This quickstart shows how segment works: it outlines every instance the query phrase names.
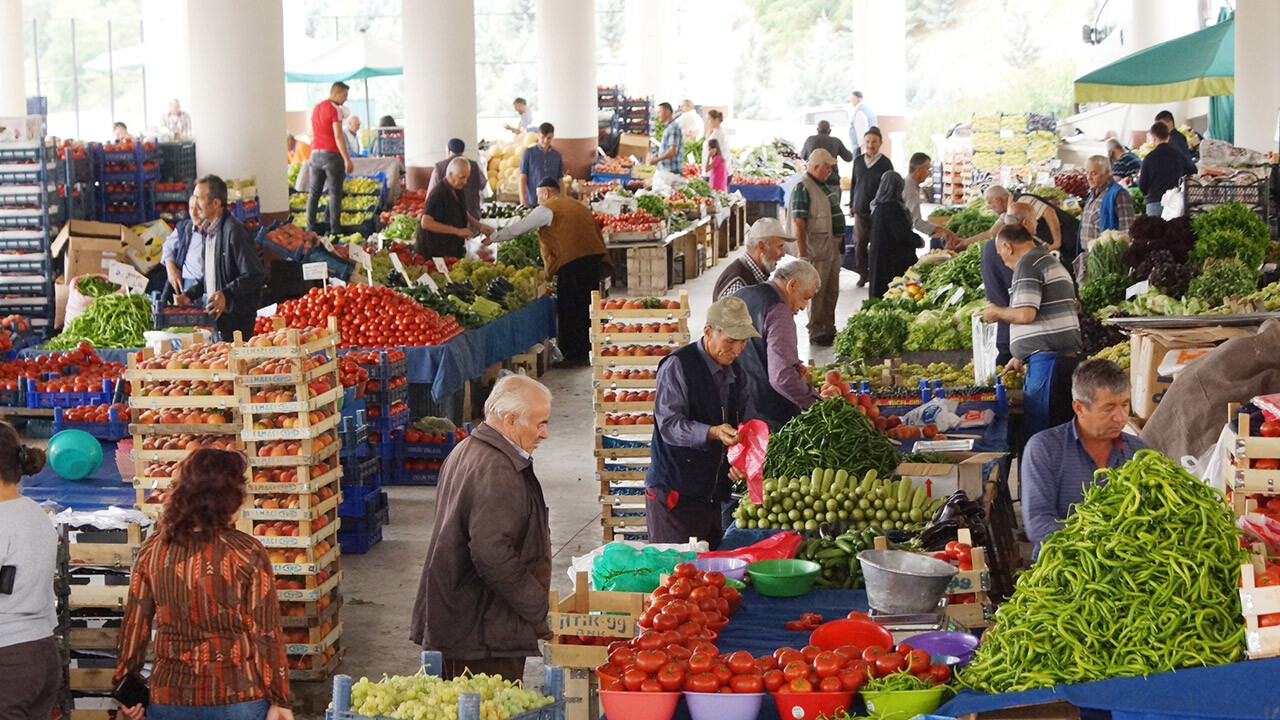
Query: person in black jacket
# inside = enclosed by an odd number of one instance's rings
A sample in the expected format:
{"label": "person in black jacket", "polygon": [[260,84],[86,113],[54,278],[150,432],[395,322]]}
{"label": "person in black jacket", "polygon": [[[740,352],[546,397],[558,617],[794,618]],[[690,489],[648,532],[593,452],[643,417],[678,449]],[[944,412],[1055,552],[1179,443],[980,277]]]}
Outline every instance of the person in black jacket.
{"label": "person in black jacket", "polygon": [[242,223],[226,211],[227,189],[225,182],[217,175],[206,175],[198,180],[193,195],[204,221],[193,233],[191,241],[204,243],[204,274],[185,293],[175,296],[176,304],[185,306],[203,299],[206,309],[213,314],[220,339],[230,341],[238,329],[246,339],[252,335],[262,287],[266,274],[252,236]]}
{"label": "person in black jacket", "polygon": [[1158,217],[1162,214],[1162,198],[1168,190],[1176,188],[1183,177],[1197,172],[1197,167],[1186,155],[1175,149],[1170,141],[1172,135],[1176,130],[1170,131],[1167,125],[1161,122],[1155,122],[1151,127],[1149,133],[1155,146],[1142,161],[1138,184],[1146,199],[1146,214]]}
{"label": "person in black jacket", "polygon": [[853,268],[843,265],[861,275],[857,286],[865,286],[869,279],[869,260],[868,249],[871,237],[871,201],[876,195],[883,175],[894,169],[891,160],[880,152],[883,140],[880,130],[872,126],[865,134],[863,140],[864,152],[853,161],[850,195],[850,208],[854,218],[854,241]]}
{"label": "person in black jacket", "polygon": [[869,248],[870,298],[882,298],[893,278],[901,275],[917,261],[916,250],[923,246],[923,240],[914,232],[912,219],[903,199],[904,179],[895,171],[888,171],[882,176],[878,190],[870,204],[871,212],[871,236]]}

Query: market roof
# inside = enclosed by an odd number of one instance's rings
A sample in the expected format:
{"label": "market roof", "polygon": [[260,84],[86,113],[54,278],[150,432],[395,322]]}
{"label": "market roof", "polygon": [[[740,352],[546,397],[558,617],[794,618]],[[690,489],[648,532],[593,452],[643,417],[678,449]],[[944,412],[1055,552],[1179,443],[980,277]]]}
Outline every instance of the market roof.
{"label": "market roof", "polygon": [[1074,85],[1075,102],[1164,103],[1205,96],[1234,95],[1234,19],[1230,18],[1209,27],[1137,52],[1078,78]]}
{"label": "market roof", "polygon": [[286,71],[286,82],[334,82],[375,77],[400,75],[403,71],[402,50],[398,43],[374,36],[370,36],[362,31],[355,36],[339,42],[317,56]]}

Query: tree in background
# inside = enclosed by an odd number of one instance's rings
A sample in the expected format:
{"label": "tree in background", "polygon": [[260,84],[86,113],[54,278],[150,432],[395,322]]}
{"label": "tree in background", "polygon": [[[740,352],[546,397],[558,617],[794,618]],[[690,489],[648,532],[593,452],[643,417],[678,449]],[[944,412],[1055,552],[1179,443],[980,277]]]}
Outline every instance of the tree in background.
{"label": "tree in background", "polygon": [[957,0],[908,0],[905,7],[907,29],[909,33],[918,26],[931,31],[939,30],[951,24],[956,14]]}
{"label": "tree in background", "polygon": [[1032,36],[1031,27],[1031,13],[1025,3],[1007,0],[1004,4],[1004,16],[1008,30],[1007,40],[1002,50],[1002,56],[1009,66],[1015,68],[1024,68],[1035,64],[1039,58],[1041,49]]}
{"label": "tree in background", "polygon": [[[483,117],[498,117],[512,115],[511,101],[516,97],[525,97],[537,115],[537,82],[535,9],[533,0],[476,0],[476,58],[477,114]],[[500,41],[484,42],[481,38],[496,39]]]}
{"label": "tree in background", "polygon": [[841,102],[847,97],[849,80],[852,68],[854,36],[847,26],[834,23],[822,15],[812,26],[806,40],[796,51],[787,65],[790,69],[788,101],[793,111],[809,106]]}
{"label": "tree in background", "polygon": [[753,23],[746,45],[748,56],[735,66],[734,87],[734,111],[736,116],[745,119],[769,119],[767,112],[766,90],[771,84],[772,63],[769,55],[769,51]]}

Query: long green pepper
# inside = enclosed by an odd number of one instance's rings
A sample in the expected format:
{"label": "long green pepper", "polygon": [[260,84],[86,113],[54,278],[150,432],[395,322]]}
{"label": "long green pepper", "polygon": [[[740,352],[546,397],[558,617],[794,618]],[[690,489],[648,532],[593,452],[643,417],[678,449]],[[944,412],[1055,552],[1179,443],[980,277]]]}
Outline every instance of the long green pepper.
{"label": "long green pepper", "polygon": [[109,294],[95,299],[85,311],[66,323],[62,333],[46,342],[42,348],[54,350],[64,350],[74,348],[82,341],[87,341],[97,348],[139,348],[145,344],[143,333],[152,330],[151,313],[151,304],[145,296],[140,294]]}
{"label": "long green pepper", "polygon": [[1000,608],[972,662],[957,676],[962,685],[985,692],[1002,693],[1123,676],[1146,675],[1180,668],[1224,664],[1241,659],[1244,631],[1237,586],[1240,568],[1248,554],[1240,548],[1233,515],[1223,496],[1159,453],[1146,448],[1121,468],[1098,470],[1096,483],[1061,529],[1044,540],[1038,563],[1019,577],[1012,597]]}

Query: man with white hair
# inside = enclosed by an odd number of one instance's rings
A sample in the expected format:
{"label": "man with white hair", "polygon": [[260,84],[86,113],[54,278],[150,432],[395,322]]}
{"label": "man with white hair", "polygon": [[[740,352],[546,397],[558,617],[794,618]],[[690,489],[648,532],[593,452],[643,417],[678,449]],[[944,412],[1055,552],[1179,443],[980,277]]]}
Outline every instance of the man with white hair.
{"label": "man with white hair", "polygon": [[160,125],[171,133],[174,141],[185,140],[190,140],[192,136],[190,115],[181,109],[180,102],[176,97],[170,100],[168,112],[162,115]]}
{"label": "man with white hair", "polygon": [[763,217],[754,222],[747,235],[744,253],[728,264],[716,281],[713,293],[713,301],[733,295],[743,288],[766,282],[782,257],[786,254],[785,245],[786,241],[795,241],[795,236],[786,231],[780,221],[771,217]]}
{"label": "man with white hair", "polygon": [[646,475],[646,526],[651,543],[684,543],[692,536],[705,541],[715,550],[723,534],[721,504],[730,498],[731,481],[744,476],[728,465],[726,449],[740,441],[736,428],[754,415],[754,406],[742,371],[735,362],[751,339],[759,337],[744,301],[734,296],[715,301],[707,311],[707,321],[702,338],[673,352],[659,364],[656,382],[654,429],[652,437],[652,460]]}
{"label": "man with white hair", "polygon": [[552,637],[547,622],[551,559],[548,513],[542,488],[534,472],[531,454],[547,436],[552,396],[547,387],[524,375],[509,375],[498,380],[485,404],[485,420],[449,456],[440,470],[431,540],[412,616],[410,639],[425,649],[442,652],[444,677],[450,679],[467,672],[496,674],[515,681],[523,677],[525,658],[538,653],[538,640]]}
{"label": "man with white hair", "polygon": [[1105,231],[1112,230],[1127,233],[1135,217],[1134,204],[1130,195],[1113,177],[1110,159],[1101,155],[1093,155],[1086,162],[1086,176],[1090,189],[1080,220],[1079,249],[1086,253],[1090,244]]}
{"label": "man with white hair", "polygon": [[771,432],[777,432],[784,423],[814,403],[819,397],[817,390],[808,382],[808,367],[799,360],[794,316],[809,303],[820,289],[821,281],[817,270],[807,260],[794,260],[778,267],[769,282],[745,288],[735,295],[746,303],[753,325],[760,337],[751,339],[738,361],[747,378],[756,409],[756,415],[769,425]]}
{"label": "man with white hair", "polygon": [[350,113],[346,118],[344,125],[344,138],[348,151],[348,155],[352,157],[362,154],[360,136],[361,121],[359,116],[354,113]]}
{"label": "man with white hair", "polygon": [[703,136],[704,128],[704,123],[691,99],[686,98],[682,102],[680,108],[680,114],[675,118],[675,122],[679,127],[686,140],[695,140]]}
{"label": "man with white hair", "polygon": [[[475,217],[480,217],[481,207],[481,194],[487,184],[486,175],[474,160],[469,160],[470,170],[469,179],[462,191],[465,204],[468,213]],[[449,163],[455,158],[462,157],[466,147],[464,141],[459,138],[451,138],[446,145],[446,157],[435,165],[427,187],[428,196],[436,186],[444,183]]]}
{"label": "man with white hair", "polygon": [[1029,222],[1028,228],[1041,244],[1051,251],[1058,251],[1060,259],[1066,267],[1071,268],[1076,254],[1076,246],[1079,223],[1074,217],[1058,208],[1041,196],[1026,192],[1014,196],[1004,186],[992,185],[984,193],[984,198],[992,212],[997,213],[997,218],[988,230],[965,239],[948,240],[948,247],[959,250],[976,242],[985,244],[995,237],[1006,222],[1013,205],[1023,205],[1030,214],[1029,221],[1018,220],[1020,225]]}
{"label": "man with white hair", "polygon": [[425,257],[465,257],[465,241],[472,238],[475,233],[490,237],[495,230],[490,226],[482,223],[467,210],[463,190],[469,180],[471,172],[471,161],[461,156],[452,159],[447,167],[444,183],[440,183],[428,194],[420,227],[427,233],[419,233],[414,251]]}

